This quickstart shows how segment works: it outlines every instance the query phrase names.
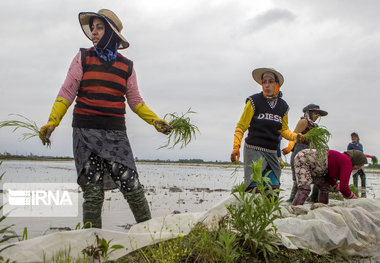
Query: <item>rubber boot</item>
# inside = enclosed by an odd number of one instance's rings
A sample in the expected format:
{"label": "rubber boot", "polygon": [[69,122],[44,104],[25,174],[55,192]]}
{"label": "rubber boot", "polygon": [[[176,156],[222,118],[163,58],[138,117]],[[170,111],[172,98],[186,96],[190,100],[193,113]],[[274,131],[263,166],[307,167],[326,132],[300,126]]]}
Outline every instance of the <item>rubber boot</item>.
{"label": "rubber boot", "polygon": [[83,196],[84,200],[83,205],[83,220],[84,228],[101,228],[102,224],[101,215],[104,197],[103,184],[89,184],[84,187],[83,192]]}
{"label": "rubber boot", "polygon": [[357,171],[353,176],[353,182],[356,188],[358,188],[358,179],[359,175]]}
{"label": "rubber boot", "polygon": [[291,191],[290,198],[286,201],[289,202],[293,202],[294,199],[296,195],[298,189],[297,182],[295,181],[293,181],[293,185]]}
{"label": "rubber boot", "polygon": [[[319,193],[318,194],[318,202],[321,203],[328,204],[329,200],[329,192],[330,186],[326,181],[326,183],[322,185],[318,185]],[[317,187],[316,185],[315,187]]]}
{"label": "rubber boot", "polygon": [[310,201],[313,203],[318,202],[319,190],[318,186],[317,186],[314,184],[312,188],[312,191],[310,197]]}
{"label": "rubber boot", "polygon": [[147,200],[145,196],[143,188],[139,188],[138,190],[131,192],[125,193],[123,194],[128,203],[137,223],[143,222],[147,220],[151,219],[151,214]]}
{"label": "rubber boot", "polygon": [[294,199],[292,203],[292,205],[303,205],[305,202],[307,198],[311,191],[310,186],[308,185],[306,186],[302,186],[298,187],[298,190]]}
{"label": "rubber boot", "polygon": [[356,173],[360,175],[361,183],[361,196],[362,198],[366,198],[366,175],[363,169],[359,169],[361,170],[357,170],[359,171]]}

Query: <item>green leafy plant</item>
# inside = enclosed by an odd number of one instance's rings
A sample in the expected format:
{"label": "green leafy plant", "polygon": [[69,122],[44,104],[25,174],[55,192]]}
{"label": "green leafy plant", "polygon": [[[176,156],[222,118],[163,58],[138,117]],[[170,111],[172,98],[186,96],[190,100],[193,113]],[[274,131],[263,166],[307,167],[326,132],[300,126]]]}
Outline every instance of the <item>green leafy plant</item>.
{"label": "green leafy plant", "polygon": [[[18,235],[12,230],[10,229],[14,226],[13,225],[9,225],[9,226],[2,227],[0,230],[0,245],[3,245],[10,240],[16,238],[18,238]],[[0,218],[0,224],[7,218],[8,214],[6,214],[2,213],[2,215]],[[9,244],[11,245],[6,245],[2,248],[0,249],[0,253],[1,252],[15,245]],[[10,262],[10,260],[4,260],[4,259],[1,255],[0,258],[0,262]],[[1,181],[5,173],[4,171],[0,176],[0,181]],[[1,206],[0,207],[0,211],[2,212],[4,205],[3,205]],[[3,162],[1,160],[0,165],[1,166]]]}
{"label": "green leafy plant", "polygon": [[274,220],[281,217],[280,205],[283,199],[277,197],[279,190],[273,190],[270,185],[270,180],[267,173],[263,178],[262,173],[262,164],[263,160],[262,158],[252,164],[252,180],[257,183],[256,191],[253,191],[252,194],[245,191],[246,186],[244,182],[238,185],[233,189],[232,193],[238,202],[227,207],[230,217],[228,221],[231,226],[232,230],[237,232],[237,239],[242,245],[245,251],[254,254],[261,254],[268,263],[268,256],[278,250],[278,246],[275,244],[278,239],[276,235],[277,227],[273,224]]}
{"label": "green leafy plant", "polygon": [[234,233],[223,228],[221,228],[218,232],[218,240],[216,240],[216,242],[217,246],[214,246],[214,249],[218,255],[219,255],[223,262],[228,263],[236,262],[236,260],[240,257],[241,253],[239,250],[237,239],[237,235]]}
{"label": "green leafy plant", "polygon": [[317,153],[317,158],[321,160],[325,157],[327,153],[326,149],[328,149],[328,143],[330,139],[331,135],[331,134],[326,128],[322,127],[315,127],[312,129],[304,135],[305,139],[309,142],[310,150],[312,149],[316,149]]}
{"label": "green leafy plant", "polygon": [[7,127],[14,127],[13,132],[21,128],[22,129],[26,129],[27,131],[22,134],[22,136],[21,140],[27,140],[36,136],[42,138],[43,142],[48,146],[52,145],[50,139],[46,136],[40,133],[40,129],[35,122],[31,120],[26,117],[19,114],[10,114],[10,116],[16,116],[20,118],[21,118],[21,120],[17,120],[3,121],[0,122],[0,128]]}
{"label": "green leafy plant", "polygon": [[91,256],[93,260],[99,260],[99,262],[107,262],[109,259],[109,254],[116,250],[124,248],[124,246],[120,245],[112,245],[111,247],[111,241],[113,240],[108,241],[103,238],[99,238],[98,234],[97,236],[96,234],[96,243],[86,248],[82,251],[83,255]]}
{"label": "green leafy plant", "polygon": [[172,132],[169,134],[167,143],[158,149],[165,148],[173,149],[177,144],[181,144],[181,149],[187,146],[190,142],[192,140],[196,138],[196,132],[200,132],[199,131],[198,127],[190,122],[190,118],[185,115],[197,113],[189,108],[186,113],[179,114],[175,112],[173,113],[169,113],[164,116],[164,119],[168,118],[168,122],[173,128]]}

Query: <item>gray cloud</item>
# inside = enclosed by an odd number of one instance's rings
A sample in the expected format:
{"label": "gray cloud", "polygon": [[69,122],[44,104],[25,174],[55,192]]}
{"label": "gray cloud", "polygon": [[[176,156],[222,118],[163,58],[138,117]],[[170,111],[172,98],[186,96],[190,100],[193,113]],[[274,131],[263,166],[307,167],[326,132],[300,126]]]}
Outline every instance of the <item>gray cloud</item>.
{"label": "gray cloud", "polygon": [[[264,1],[265,5],[259,8],[249,0],[235,1],[180,1],[163,0],[158,3],[146,0],[128,1],[108,2],[106,7],[115,11],[125,24],[123,32],[132,46],[121,53],[134,61],[141,93],[148,105],[160,116],[173,111],[186,111],[190,106],[199,113],[192,118],[202,132],[185,150],[154,150],[165,142],[165,136],[158,133],[127,108],[128,133],[135,155],[140,158],[202,158],[206,160],[227,160],[232,147],[233,132],[243,110],[245,98],[262,89],[252,81],[251,72],[255,67],[267,66],[276,68],[285,76],[284,97],[290,106],[289,125],[292,130],[302,114],[302,108],[309,103],[317,103],[330,113],[322,122],[333,134],[330,145],[333,149],[344,150],[350,138],[349,133],[354,130],[358,132],[367,153],[380,155],[380,145],[377,138],[380,125],[376,120],[379,93],[378,80],[380,73],[380,32],[373,27],[380,24],[380,18],[374,15],[380,3],[369,1],[364,4],[353,1],[344,1],[344,9],[339,1],[308,1],[288,0]],[[8,113],[20,113],[34,120],[41,126],[46,122],[56,95],[66,75],[70,62],[80,47],[87,47],[91,44],[80,29],[77,17],[79,11],[95,11],[104,7],[100,1],[20,1],[0,1],[0,8],[4,10],[0,46],[0,70],[1,74],[0,91],[0,120],[9,119]],[[53,135],[52,149],[43,149],[37,139],[22,143],[17,140],[19,133],[13,134],[10,129],[0,128],[0,152],[45,154],[50,155],[71,155],[71,132],[72,106]]]}
{"label": "gray cloud", "polygon": [[270,26],[275,24],[282,23],[288,23],[293,21],[296,19],[296,15],[288,10],[284,9],[277,8],[273,8],[262,13],[258,14],[253,18],[248,20],[246,28],[247,28],[247,32],[250,33],[261,31]]}

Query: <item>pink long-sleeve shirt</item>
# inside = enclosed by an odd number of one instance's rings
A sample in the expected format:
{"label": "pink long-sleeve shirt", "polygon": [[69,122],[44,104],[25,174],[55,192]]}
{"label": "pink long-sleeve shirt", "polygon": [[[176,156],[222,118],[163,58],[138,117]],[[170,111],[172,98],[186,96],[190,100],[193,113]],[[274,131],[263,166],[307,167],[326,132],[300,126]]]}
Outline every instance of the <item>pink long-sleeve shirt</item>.
{"label": "pink long-sleeve shirt", "polygon": [[[74,58],[70,66],[65,80],[58,94],[58,97],[62,97],[66,99],[71,105],[77,95],[83,75],[83,71],[81,63],[81,52],[78,52]],[[128,79],[127,84],[126,94],[125,94],[129,107],[133,110],[139,103],[144,102],[139,92],[135,70],[132,68],[132,73]]]}
{"label": "pink long-sleeve shirt", "polygon": [[340,180],[339,186],[339,190],[345,198],[350,198],[353,194],[349,187],[349,182],[351,174],[353,168],[352,163],[350,157],[346,154],[338,152],[339,151],[329,150],[328,153],[328,175],[327,179],[332,186],[336,186],[337,180]]}

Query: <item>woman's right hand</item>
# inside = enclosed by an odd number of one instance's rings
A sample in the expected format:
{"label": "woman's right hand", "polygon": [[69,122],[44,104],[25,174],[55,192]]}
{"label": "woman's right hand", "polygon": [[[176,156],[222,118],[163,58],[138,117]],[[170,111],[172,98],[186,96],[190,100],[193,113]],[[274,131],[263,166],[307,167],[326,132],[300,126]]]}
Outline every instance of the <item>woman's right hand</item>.
{"label": "woman's right hand", "polygon": [[230,157],[231,161],[231,162],[235,163],[233,162],[238,162],[240,157],[240,151],[236,149],[235,148],[232,152]]}

